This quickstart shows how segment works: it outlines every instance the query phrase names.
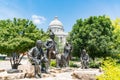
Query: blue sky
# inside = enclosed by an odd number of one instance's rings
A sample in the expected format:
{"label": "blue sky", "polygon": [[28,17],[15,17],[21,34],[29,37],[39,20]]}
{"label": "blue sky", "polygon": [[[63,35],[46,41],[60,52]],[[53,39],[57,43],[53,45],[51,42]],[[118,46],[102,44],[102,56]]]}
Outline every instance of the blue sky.
{"label": "blue sky", "polygon": [[92,16],[105,15],[110,16],[111,19],[116,19],[114,18],[120,17],[120,0],[0,0],[0,19],[5,19],[9,18],[12,19],[14,17],[20,18],[24,18],[32,20],[36,24],[38,28],[42,28],[46,31],[50,22],[54,19],[55,16],[58,16],[59,20],[63,23],[65,31],[68,32],[72,30],[72,27],[75,23],[77,19],[82,18],[89,18],[87,17]]}

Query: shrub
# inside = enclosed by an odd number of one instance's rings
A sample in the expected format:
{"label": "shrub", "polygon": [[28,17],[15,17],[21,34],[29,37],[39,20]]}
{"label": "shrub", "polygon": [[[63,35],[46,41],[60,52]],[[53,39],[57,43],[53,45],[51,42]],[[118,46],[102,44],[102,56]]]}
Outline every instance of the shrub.
{"label": "shrub", "polygon": [[89,63],[89,67],[92,68],[99,68],[100,67],[100,63],[97,63],[93,61]]}
{"label": "shrub", "polygon": [[50,65],[52,67],[56,67],[56,61],[55,60],[51,60]]}
{"label": "shrub", "polygon": [[78,65],[76,63],[75,65],[73,61],[70,61],[69,66],[72,67],[78,67]]}
{"label": "shrub", "polygon": [[78,57],[72,57],[71,60],[74,61],[80,61],[80,58]]}
{"label": "shrub", "polygon": [[114,59],[110,58],[108,58],[108,59],[104,61],[102,67],[104,71],[104,73],[99,76],[97,76],[97,80],[120,80],[120,70],[119,66],[116,65],[116,61]]}
{"label": "shrub", "polygon": [[103,62],[103,58],[95,58],[95,61],[91,60],[90,59],[89,67],[92,68],[99,68],[100,67],[102,62]]}

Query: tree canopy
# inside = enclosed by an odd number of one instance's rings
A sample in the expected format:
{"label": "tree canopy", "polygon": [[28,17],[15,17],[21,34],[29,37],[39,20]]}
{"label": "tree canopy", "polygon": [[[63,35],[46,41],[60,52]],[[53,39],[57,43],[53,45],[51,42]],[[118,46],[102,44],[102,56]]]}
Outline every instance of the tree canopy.
{"label": "tree canopy", "polygon": [[26,52],[26,51],[35,45],[36,40],[41,39],[41,40],[45,40],[47,38],[47,34],[42,30],[40,30],[34,25],[32,21],[25,19],[18,19],[14,18],[13,20],[8,19],[6,20],[0,20],[0,53],[5,54],[14,53],[12,52],[21,53]]}
{"label": "tree canopy", "polygon": [[79,56],[81,51],[81,50],[85,48],[88,52],[92,58],[97,57],[104,56],[110,53],[111,49],[111,47],[113,44],[113,35],[112,33],[113,29],[112,24],[109,18],[105,16],[92,16],[88,18],[83,20],[82,19],[78,19],[74,25],[71,32],[70,31],[70,35],[68,41],[72,41],[73,49],[73,55]]}
{"label": "tree canopy", "polygon": [[114,28],[113,33],[115,39],[114,40],[114,44],[113,48],[115,49],[114,52],[115,53],[119,53],[120,51],[120,18],[118,18],[114,20],[113,19],[112,24]]}

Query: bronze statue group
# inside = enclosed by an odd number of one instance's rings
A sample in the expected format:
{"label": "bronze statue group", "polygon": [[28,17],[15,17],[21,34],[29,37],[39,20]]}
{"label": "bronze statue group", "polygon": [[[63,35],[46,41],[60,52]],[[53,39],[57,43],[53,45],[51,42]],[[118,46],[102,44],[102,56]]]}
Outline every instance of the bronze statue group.
{"label": "bronze statue group", "polygon": [[[69,65],[69,61],[71,56],[70,52],[71,54],[72,47],[67,41],[64,47],[64,51],[63,54],[59,54],[59,53],[56,46],[57,46],[57,44],[54,39],[55,38],[55,34],[50,30],[50,38],[44,45],[46,48],[46,52],[43,51],[43,47],[42,46],[43,44],[41,40],[37,40],[36,42],[36,46],[34,47],[30,50],[29,51],[27,55],[28,55],[28,58],[32,65],[34,65],[34,71],[35,69],[34,73],[34,77],[39,78],[41,78],[41,74],[43,70],[45,73],[49,73],[48,69],[49,69],[50,64],[51,60],[51,58],[55,58],[56,60],[56,67],[68,67]],[[81,60],[82,68],[88,68],[88,64],[89,58],[88,53],[87,55],[85,50],[86,49],[84,49],[81,54],[81,58],[80,58]],[[44,66],[41,65],[44,64]]]}

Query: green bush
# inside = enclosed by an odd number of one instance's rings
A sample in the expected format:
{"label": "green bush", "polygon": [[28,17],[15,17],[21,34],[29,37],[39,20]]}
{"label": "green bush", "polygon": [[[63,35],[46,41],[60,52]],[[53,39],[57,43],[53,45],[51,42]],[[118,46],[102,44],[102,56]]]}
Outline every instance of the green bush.
{"label": "green bush", "polygon": [[72,57],[72,59],[70,60],[75,61],[80,61],[80,58],[78,57]]}
{"label": "green bush", "polygon": [[110,54],[110,57],[114,59],[120,59],[120,52],[119,54],[117,53],[112,53],[114,54]]}
{"label": "green bush", "polygon": [[56,67],[56,61],[55,60],[51,60],[50,65],[52,67]]}
{"label": "green bush", "polygon": [[70,61],[69,66],[72,67],[78,67],[78,65],[76,63],[75,65],[73,61]]}
{"label": "green bush", "polygon": [[101,65],[104,59],[105,58],[95,58],[94,62],[93,60],[90,60],[89,65],[90,68],[99,68]]}
{"label": "green bush", "polygon": [[112,59],[113,58],[109,58],[103,62],[102,68],[104,71],[104,73],[98,76],[97,75],[97,80],[120,80],[120,67],[116,64],[116,60]]}
{"label": "green bush", "polygon": [[100,67],[100,63],[97,63],[93,61],[89,63],[89,67],[92,68],[99,68]]}

